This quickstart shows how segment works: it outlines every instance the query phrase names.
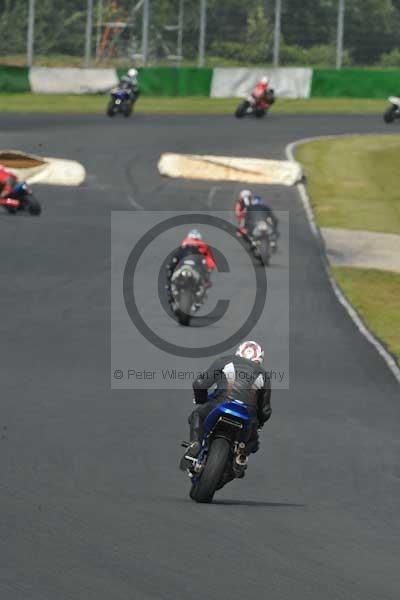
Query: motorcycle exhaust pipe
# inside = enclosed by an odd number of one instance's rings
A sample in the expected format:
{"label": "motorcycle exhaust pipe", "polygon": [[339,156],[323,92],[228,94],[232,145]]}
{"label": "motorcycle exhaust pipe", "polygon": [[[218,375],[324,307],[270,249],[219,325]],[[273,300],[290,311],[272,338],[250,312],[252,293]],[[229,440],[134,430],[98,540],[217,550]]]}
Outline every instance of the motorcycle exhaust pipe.
{"label": "motorcycle exhaust pipe", "polygon": [[239,452],[236,456],[235,460],[236,464],[242,467],[243,467],[247,466],[248,462],[248,456],[244,453],[245,445],[242,441],[240,444],[239,442]]}
{"label": "motorcycle exhaust pipe", "polygon": [[239,466],[243,467],[247,465],[248,463],[248,459],[247,455],[241,454],[236,456],[236,462]]}

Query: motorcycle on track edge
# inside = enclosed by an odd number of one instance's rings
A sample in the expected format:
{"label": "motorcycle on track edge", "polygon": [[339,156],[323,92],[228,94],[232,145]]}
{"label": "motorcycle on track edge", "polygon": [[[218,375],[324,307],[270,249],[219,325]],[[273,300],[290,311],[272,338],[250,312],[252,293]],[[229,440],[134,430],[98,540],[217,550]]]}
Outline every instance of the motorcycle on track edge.
{"label": "motorcycle on track edge", "polygon": [[114,88],[111,92],[111,96],[107,108],[107,116],[112,117],[120,113],[126,118],[131,115],[136,98],[131,95],[126,89],[120,88]]}
{"label": "motorcycle on track edge", "polygon": [[396,119],[400,119],[400,97],[392,96],[388,98],[390,105],[385,111],[383,115],[383,120],[387,123],[391,123]]}
{"label": "motorcycle on track edge", "polygon": [[246,97],[246,99],[241,102],[235,112],[235,116],[239,119],[248,116],[254,116],[257,118],[263,118],[267,113],[270,107],[275,101],[274,89],[269,89],[267,99],[257,99],[251,94]]}

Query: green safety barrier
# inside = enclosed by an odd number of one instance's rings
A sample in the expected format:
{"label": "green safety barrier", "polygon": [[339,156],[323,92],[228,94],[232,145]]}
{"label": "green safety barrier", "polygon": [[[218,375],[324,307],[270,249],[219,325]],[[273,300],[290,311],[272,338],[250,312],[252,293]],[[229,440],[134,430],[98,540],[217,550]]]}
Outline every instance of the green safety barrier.
{"label": "green safety barrier", "polygon": [[29,68],[25,67],[7,66],[0,66],[0,92],[30,92],[29,73]]}
{"label": "green safety barrier", "polygon": [[385,98],[390,95],[396,95],[400,94],[400,70],[344,69],[340,70],[318,69],[314,69],[312,78],[311,97],[337,97],[360,98]]}
{"label": "green safety barrier", "polygon": [[[208,97],[210,94],[213,70],[209,68],[187,68],[152,67],[148,68],[139,68],[139,77],[140,89],[143,95],[154,96],[203,96]],[[126,70],[117,69],[119,78],[126,73]]]}
{"label": "green safety barrier", "polygon": [[[312,78],[311,97],[383,98],[392,95],[400,95],[400,70],[348,69],[337,70],[331,69],[314,69]],[[172,97],[199,96],[206,97],[210,96],[213,73],[213,69],[207,68],[185,67],[180,68],[168,67],[151,67],[147,68],[139,68],[139,79],[141,92],[146,96],[159,96]],[[29,79],[29,67],[0,66],[0,92],[27,92],[31,91]],[[127,69],[118,69],[117,73],[120,78],[126,73]]]}

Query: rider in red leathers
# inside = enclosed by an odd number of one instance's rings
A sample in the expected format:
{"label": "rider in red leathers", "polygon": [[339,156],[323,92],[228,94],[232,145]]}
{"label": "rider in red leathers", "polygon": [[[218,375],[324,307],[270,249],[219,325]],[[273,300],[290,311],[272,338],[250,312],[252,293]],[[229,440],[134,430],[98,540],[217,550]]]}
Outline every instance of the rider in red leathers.
{"label": "rider in red leathers", "polygon": [[278,226],[278,219],[269,205],[265,204],[259,196],[254,196],[250,190],[245,189],[241,191],[238,198],[235,203],[235,214],[238,225],[238,234],[246,236],[249,228],[254,222],[258,220],[257,217],[261,217],[268,218],[275,234],[277,238],[279,237]]}
{"label": "rider in red leathers", "polygon": [[246,189],[241,191],[238,198],[235,203],[235,216],[238,224],[239,232],[244,225],[246,212],[248,208],[251,204],[253,199],[253,193],[249,190]]}
{"label": "rider in red leathers", "polygon": [[253,98],[255,99],[257,103],[264,102],[269,106],[274,102],[274,95],[273,90],[270,89],[268,79],[267,77],[263,77],[255,87],[252,93]]}
{"label": "rider in red leathers", "polygon": [[200,233],[196,230],[191,230],[185,239],[181,243],[181,249],[195,248],[200,254],[204,255],[208,271],[211,272],[215,269],[216,265],[212,252],[209,246],[203,241]]}
{"label": "rider in red leathers", "polygon": [[19,205],[19,201],[10,197],[15,187],[18,183],[18,178],[8,169],[3,165],[0,164],[0,205],[7,206],[17,207]]}
{"label": "rider in red leathers", "polygon": [[167,287],[169,298],[171,299],[169,284],[174,271],[178,264],[185,258],[192,255],[201,255],[203,257],[203,267],[204,283],[206,288],[211,288],[210,273],[217,267],[210,247],[202,240],[202,234],[196,229],[190,231],[186,237],[182,241],[180,246],[173,254],[170,259],[166,269],[167,273]]}

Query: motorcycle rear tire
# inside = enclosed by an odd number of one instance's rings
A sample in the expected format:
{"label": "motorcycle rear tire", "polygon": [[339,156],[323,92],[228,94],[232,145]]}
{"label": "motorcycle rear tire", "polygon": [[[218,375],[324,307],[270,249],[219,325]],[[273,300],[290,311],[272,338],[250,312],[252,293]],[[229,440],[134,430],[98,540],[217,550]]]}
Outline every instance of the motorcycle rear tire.
{"label": "motorcycle rear tire", "polygon": [[180,324],[184,326],[189,326],[191,317],[190,313],[193,302],[192,294],[190,290],[185,289],[181,291],[179,299],[179,307],[176,312],[176,315]]}
{"label": "motorcycle rear tire", "polygon": [[270,249],[269,240],[264,238],[261,242],[259,249],[260,260],[263,265],[267,267],[268,265],[269,267],[271,253]]}
{"label": "motorcycle rear tire", "polygon": [[131,116],[132,110],[132,103],[124,103],[122,107],[122,112],[124,116],[125,117],[127,118]]}
{"label": "motorcycle rear tire", "polygon": [[33,216],[38,216],[40,215],[42,210],[39,202],[34,195],[30,195],[29,197],[25,199],[25,202],[29,213]]}
{"label": "motorcycle rear tire", "polygon": [[215,438],[212,442],[208,455],[206,463],[200,476],[199,482],[191,487],[190,495],[191,499],[199,503],[211,503],[214,495],[224,474],[230,451],[230,444],[225,438]]}
{"label": "motorcycle rear tire", "polygon": [[384,122],[386,123],[390,123],[394,121],[395,119],[396,111],[396,107],[392,105],[393,106],[391,106],[385,110],[383,117]]}
{"label": "motorcycle rear tire", "polygon": [[255,117],[259,119],[264,117],[266,113],[265,109],[256,109],[255,112]]}
{"label": "motorcycle rear tire", "polygon": [[115,104],[113,100],[111,100],[108,105],[107,110],[107,112],[106,110],[108,116],[111,117],[115,116],[116,112],[115,111]]}

